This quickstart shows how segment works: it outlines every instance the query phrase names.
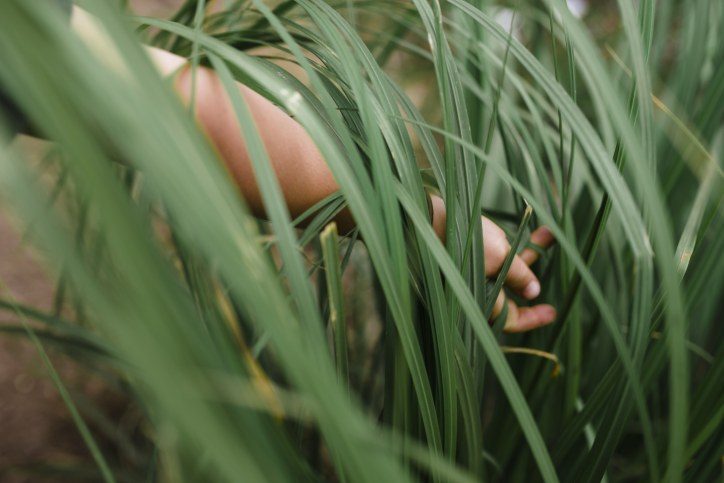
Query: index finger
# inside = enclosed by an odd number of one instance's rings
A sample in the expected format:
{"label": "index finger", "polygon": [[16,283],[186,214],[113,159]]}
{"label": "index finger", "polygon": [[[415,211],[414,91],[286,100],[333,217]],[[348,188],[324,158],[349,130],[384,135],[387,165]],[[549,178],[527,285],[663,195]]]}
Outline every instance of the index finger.
{"label": "index finger", "polygon": [[[554,243],[555,239],[551,231],[546,226],[541,226],[531,234],[530,243],[544,249],[549,247]],[[537,261],[541,254],[538,251],[531,248],[527,248],[521,252],[519,256],[524,261],[526,265],[531,265]]]}

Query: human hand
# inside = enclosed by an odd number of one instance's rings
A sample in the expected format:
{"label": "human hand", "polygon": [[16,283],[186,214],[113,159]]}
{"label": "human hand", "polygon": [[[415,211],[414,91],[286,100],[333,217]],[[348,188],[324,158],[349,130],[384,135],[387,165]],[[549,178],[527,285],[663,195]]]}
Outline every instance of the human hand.
{"label": "human hand", "polygon": [[[508,307],[504,328],[505,332],[524,332],[544,326],[554,321],[557,314],[555,308],[548,304],[539,304],[528,307],[520,307],[512,300],[506,298],[505,291],[501,290],[497,298],[491,315],[493,319],[500,315],[506,303]],[[531,248],[526,248],[519,254],[515,256],[505,279],[505,286],[527,300],[533,300],[538,297],[541,291],[541,284],[529,267],[539,258],[539,252]],[[498,225],[483,216],[482,221],[484,245],[486,277],[495,278],[498,274],[511,248],[504,231]],[[540,227],[531,234],[531,243],[542,248],[550,247],[554,241],[552,233],[545,227]]]}
{"label": "human hand", "polygon": [[[505,291],[502,289],[496,300],[491,316],[493,320],[500,315],[506,303],[508,307],[504,328],[505,332],[525,332],[548,324],[554,321],[557,314],[555,308],[548,304],[539,304],[528,307],[520,307],[513,301],[506,298]],[[533,300],[538,297],[541,291],[540,282],[529,267],[539,258],[539,253],[528,247],[514,258],[505,280],[505,287],[528,300]],[[488,218],[482,217],[482,225],[484,241],[485,268],[487,278],[495,278],[499,273],[511,247],[503,230]],[[432,214],[432,222],[434,230],[443,241],[445,235],[446,213],[443,200],[437,196],[431,196]],[[540,227],[532,233],[530,242],[542,248],[548,248],[555,241],[552,234],[546,227]]]}

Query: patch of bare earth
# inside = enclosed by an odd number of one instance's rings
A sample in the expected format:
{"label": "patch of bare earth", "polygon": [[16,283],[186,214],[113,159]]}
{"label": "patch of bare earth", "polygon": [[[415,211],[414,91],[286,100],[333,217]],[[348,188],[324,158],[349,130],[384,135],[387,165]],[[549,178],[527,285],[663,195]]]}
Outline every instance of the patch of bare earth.
{"label": "patch of bare earth", "polygon": [[[78,481],[85,472],[92,480],[96,474],[91,457],[34,346],[22,333],[9,333],[3,330],[0,334],[0,483],[11,483],[47,481]],[[53,294],[53,284],[46,270],[23,241],[21,235],[4,209],[0,205],[0,298],[47,311],[51,309]],[[112,397],[99,378],[91,375],[89,371],[46,344],[46,349],[65,383],[74,394],[82,394],[90,400],[101,401]],[[20,327],[20,321],[14,312],[0,309],[0,328]]]}

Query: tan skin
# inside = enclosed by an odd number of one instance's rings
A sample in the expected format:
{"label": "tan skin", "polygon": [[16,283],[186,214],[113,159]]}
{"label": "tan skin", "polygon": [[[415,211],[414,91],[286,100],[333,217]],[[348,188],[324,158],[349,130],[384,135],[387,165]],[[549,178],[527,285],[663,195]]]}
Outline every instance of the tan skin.
{"label": "tan skin", "polygon": [[[333,176],[321,154],[302,126],[271,102],[242,84],[237,84],[254,118],[274,168],[291,214],[296,216],[339,189]],[[264,206],[234,110],[221,82],[212,70],[199,67],[196,77],[195,109],[199,125],[217,151],[253,212],[260,217],[264,216]],[[541,293],[540,283],[529,267],[538,259],[538,252],[529,248],[516,255],[506,278],[506,288],[529,300],[534,300]],[[509,332],[523,332],[549,324],[556,318],[556,311],[551,305],[543,304],[521,307],[511,300],[507,300],[508,308],[505,330]],[[177,73],[174,86],[183,103],[191,103],[192,77],[185,59],[160,49],[148,48],[149,55],[161,74],[167,76]],[[503,230],[488,218],[481,216],[481,227],[484,235],[486,276],[492,278],[498,274],[511,248]],[[440,238],[445,239],[446,212],[443,200],[437,196],[432,196],[432,226]],[[93,29],[91,17],[76,8],[73,20],[75,30],[88,40],[88,31]],[[553,236],[547,228],[541,226],[531,234],[531,243],[547,249],[553,242]],[[354,221],[348,211],[343,213],[335,220],[343,232],[354,227]],[[502,292],[496,301],[492,316],[500,315],[507,299]]]}

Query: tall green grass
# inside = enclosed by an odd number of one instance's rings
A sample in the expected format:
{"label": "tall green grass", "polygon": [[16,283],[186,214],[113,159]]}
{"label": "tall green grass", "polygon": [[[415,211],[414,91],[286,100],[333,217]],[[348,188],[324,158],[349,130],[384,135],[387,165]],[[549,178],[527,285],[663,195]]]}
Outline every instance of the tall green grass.
{"label": "tall green grass", "polygon": [[[721,476],[724,363],[721,340],[724,220],[721,215],[724,84],[724,8],[714,0],[593,2],[585,21],[575,18],[561,0],[502,4],[486,1],[187,1],[170,20],[133,17],[106,2],[77,2],[98,18],[118,52],[120,64],[97,58],[65,24],[60,13],[37,2],[0,2],[0,82],[56,148],[38,169],[31,169],[5,130],[0,158],[0,186],[60,280],[53,315],[19,305],[3,294],[0,308],[20,315],[62,392],[104,480],[155,481],[344,481],[713,480]],[[160,46],[214,69],[229,91],[268,214],[268,221],[254,220],[203,135],[146,58],[141,43]],[[486,321],[502,279],[486,281],[479,216],[484,213],[506,227],[513,245],[523,249],[531,226],[548,225],[559,242],[536,266],[544,287],[544,299],[559,308],[559,320],[549,328],[510,336]],[[231,86],[241,80],[295,117],[317,143],[341,190],[305,213],[306,229],[296,230],[245,102]],[[101,446],[41,348],[46,345],[99,369],[144,411],[147,420],[129,458],[125,432],[107,433]],[[439,192],[447,204],[448,224],[444,246],[428,225],[425,189]],[[350,237],[340,237],[328,222],[346,205],[359,226]],[[509,30],[495,21],[505,7],[515,12]],[[39,174],[57,173],[50,190]],[[7,335],[24,333],[19,326],[2,325]]]}

